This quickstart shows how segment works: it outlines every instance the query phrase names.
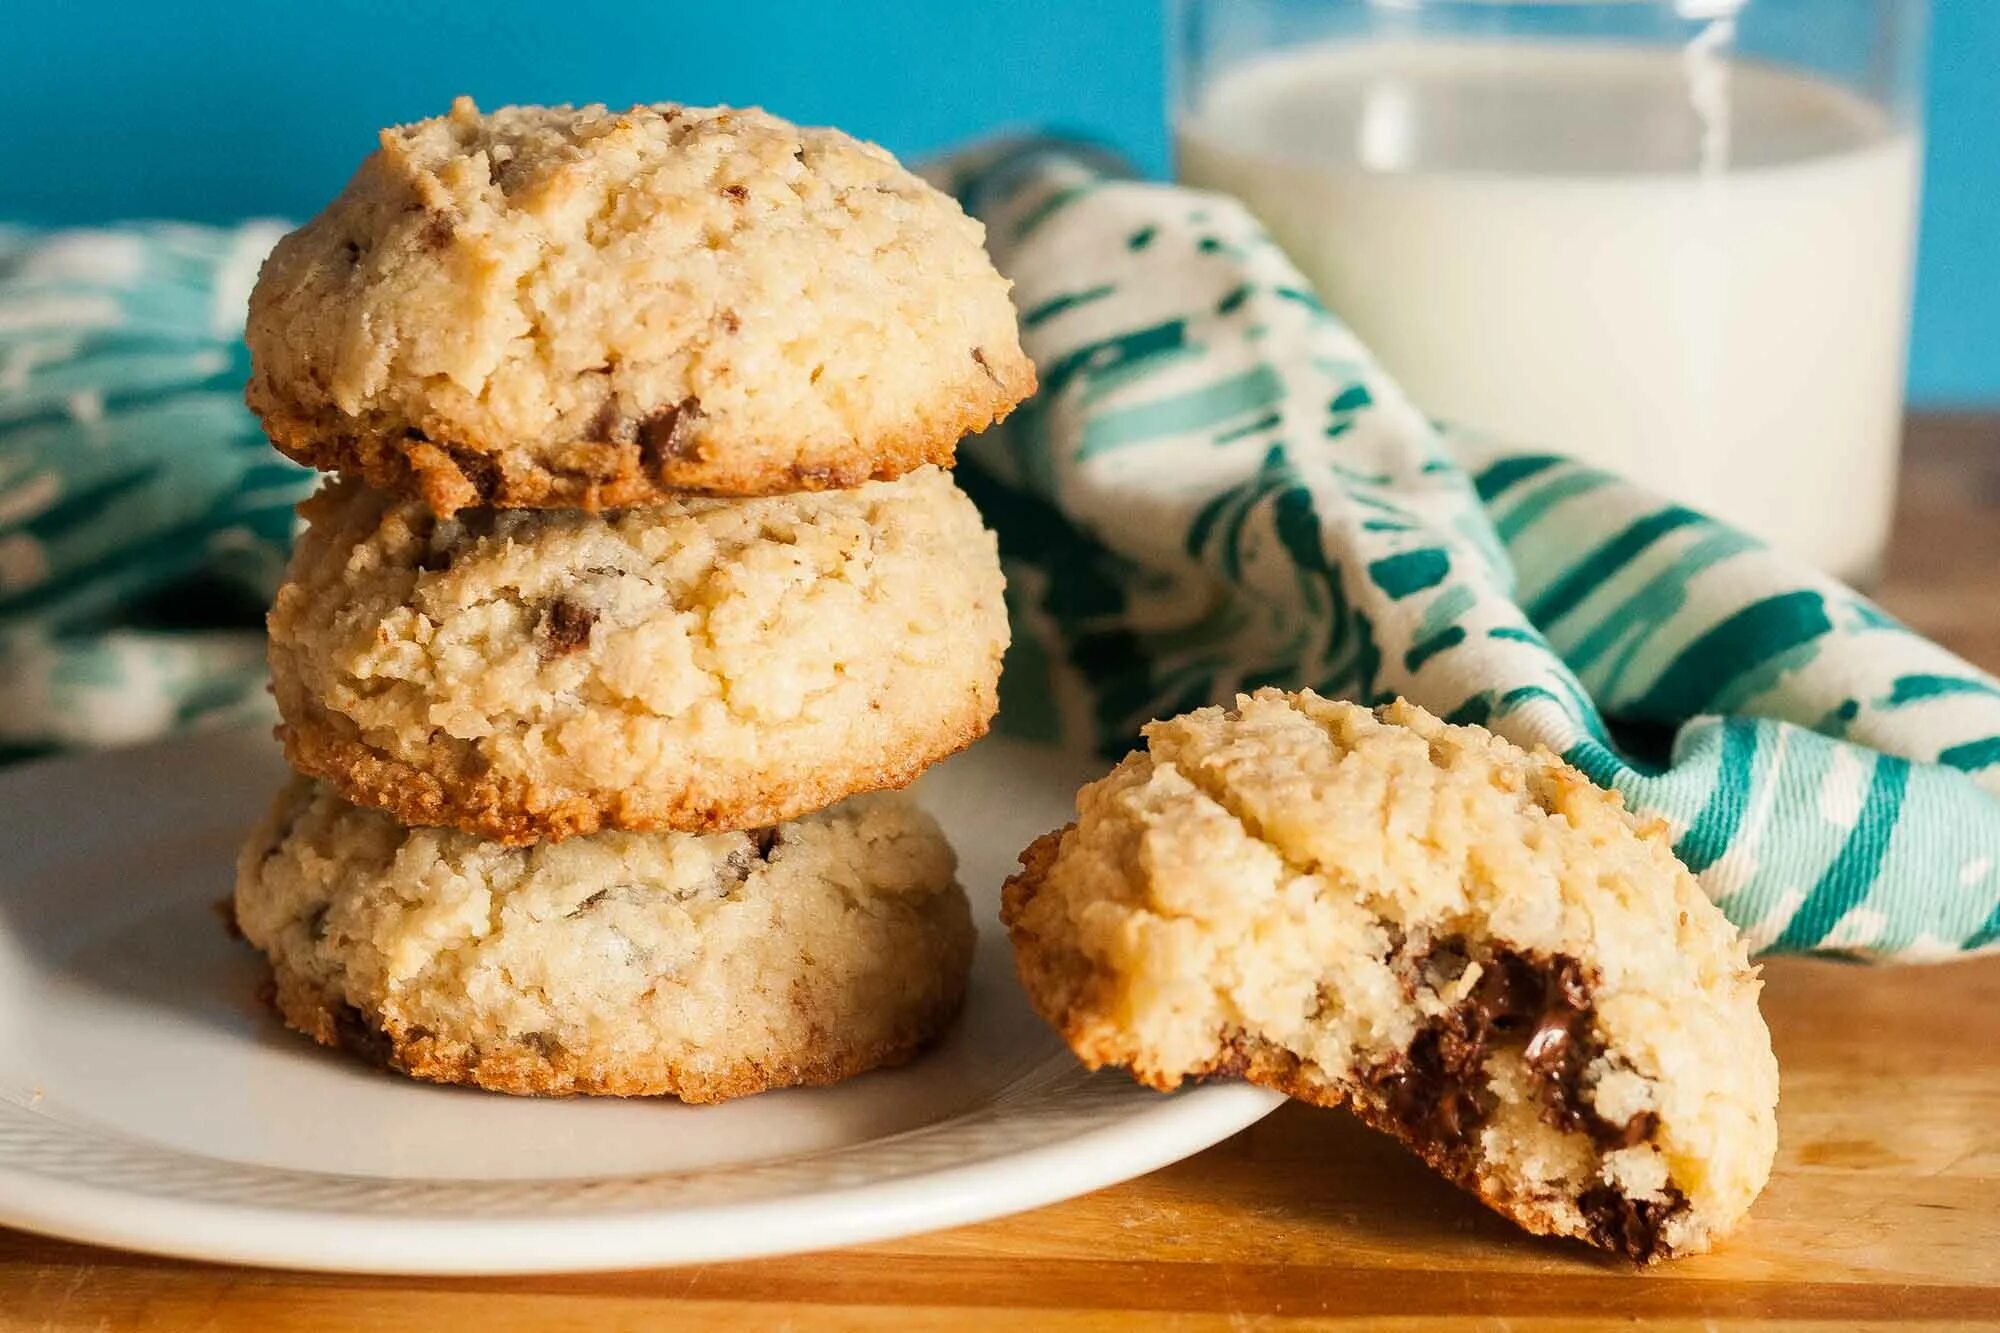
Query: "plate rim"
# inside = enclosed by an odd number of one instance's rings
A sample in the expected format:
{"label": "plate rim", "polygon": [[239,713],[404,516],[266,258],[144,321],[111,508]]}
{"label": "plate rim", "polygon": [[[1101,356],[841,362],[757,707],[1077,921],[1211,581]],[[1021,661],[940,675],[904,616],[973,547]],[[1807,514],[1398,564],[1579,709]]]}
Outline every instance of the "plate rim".
{"label": "plate rim", "polygon": [[[1163,1095],[1132,1088],[1155,1102],[1081,1133],[959,1165],[920,1171],[891,1180],[686,1208],[639,1206],[541,1218],[402,1215],[212,1202],[127,1191],[0,1165],[0,1224],[43,1235],[173,1258],[320,1272],[409,1276],[532,1275],[682,1266],[814,1252],[932,1232],[1034,1210],[1153,1172],[1222,1141],[1263,1118],[1285,1100],[1281,1094],[1246,1084],[1210,1084]],[[968,1118],[961,1115],[910,1133],[945,1134]]]}

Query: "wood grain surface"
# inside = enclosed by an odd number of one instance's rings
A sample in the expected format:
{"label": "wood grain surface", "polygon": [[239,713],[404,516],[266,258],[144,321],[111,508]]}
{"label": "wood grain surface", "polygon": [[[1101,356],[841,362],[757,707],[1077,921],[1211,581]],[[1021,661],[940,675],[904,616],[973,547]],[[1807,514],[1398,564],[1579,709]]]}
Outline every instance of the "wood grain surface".
{"label": "wood grain surface", "polygon": [[[297,1329],[387,1327],[446,1330],[852,1327],[1246,1328],[1305,1322],[1408,1329],[1561,1329],[1632,1325],[1696,1328],[2000,1327],[2000,958],[1922,969],[1883,969],[1791,960],[1768,967],[1765,1005],[1784,1074],[1779,1167],[1747,1226],[1721,1252],[1642,1272],[1574,1245],[1524,1238],[1342,1114],[1289,1106],[1224,1144],[1154,1175],[1031,1214],[903,1241],[788,1259],[607,1275],[466,1280],[331,1277],[198,1265],[121,1254],[0,1230],[0,1328]],[[1990,669],[2000,669],[2000,417],[1931,417],[1914,425],[1895,549],[1877,595],[1897,614]]]}

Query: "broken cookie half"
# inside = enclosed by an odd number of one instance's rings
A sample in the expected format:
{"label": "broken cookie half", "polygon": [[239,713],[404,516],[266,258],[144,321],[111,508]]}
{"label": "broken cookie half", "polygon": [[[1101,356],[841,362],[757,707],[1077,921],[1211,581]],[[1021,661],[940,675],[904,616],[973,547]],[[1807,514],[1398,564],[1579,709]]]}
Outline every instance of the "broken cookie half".
{"label": "broken cookie half", "polygon": [[1241,1076],[1318,1105],[1342,1105],[1400,1139],[1436,1170],[1532,1232],[1576,1237],[1642,1262],[1704,1251],[1742,1218],[1768,1177],[1776,1142],[1777,1068],[1756,1000],[1760,984],[1735,931],[1672,853],[1669,837],[1544,750],[1530,754],[1478,727],[1448,725],[1406,702],[1374,711],[1312,695],[1264,691],[1145,728],[1148,747],[1078,794],[1078,822],[1033,844],[1006,888],[1003,910],[1029,997],[1087,1064],[1121,1066],[1163,1091],[1191,1078]]}

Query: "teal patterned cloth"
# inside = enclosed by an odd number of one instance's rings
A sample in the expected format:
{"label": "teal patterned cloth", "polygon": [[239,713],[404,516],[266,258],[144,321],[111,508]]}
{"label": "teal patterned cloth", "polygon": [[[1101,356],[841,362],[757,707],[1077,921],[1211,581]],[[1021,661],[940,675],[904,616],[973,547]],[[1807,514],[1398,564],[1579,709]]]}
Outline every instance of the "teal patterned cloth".
{"label": "teal patterned cloth", "polygon": [[240,340],[246,299],[260,262],[283,228],[269,222],[224,230],[160,223],[52,233],[0,227],[0,758],[66,747],[126,743],[190,725],[239,717],[263,706],[262,608],[277,584],[292,529],[291,506],[311,488],[311,475],[271,452],[241,400],[248,362]]}
{"label": "teal patterned cloth", "polygon": [[[1576,463],[1439,428],[1404,397],[1241,207],[1223,198],[1125,179],[1116,163],[1075,147],[1035,145],[962,157],[946,168],[1011,278],[1044,389],[1002,428],[965,445],[959,476],[1001,536],[1017,639],[1003,683],[1003,726],[1020,734],[1123,753],[1142,722],[1270,683],[1374,701],[1402,693],[1440,714],[1548,746],[1674,829],[1680,853],[1760,950],[1926,960],[1994,946],[2000,925],[2000,683],[1904,629],[1862,598],[1706,518]],[[0,755],[126,742],[263,708],[260,609],[274,588],[309,475],[269,451],[241,403],[243,302],[275,225],[219,230],[155,224],[49,234],[0,229]]]}
{"label": "teal patterned cloth", "polygon": [[1000,534],[1017,640],[1003,682],[1003,727],[1122,754],[1144,722],[1269,684],[1377,702],[1401,694],[1454,721],[1482,723],[1524,745],[1545,745],[1674,830],[1678,852],[1759,952],[1832,952],[1875,959],[1926,960],[1992,947],[2000,930],[2000,682],[1904,628],[1860,596],[1715,521],[1583,465],[1438,426],[1411,404],[1242,207],[1225,197],[1126,179],[1116,164],[1075,146],[1033,143],[961,157],[938,172],[989,228],[989,245],[1014,289],[1043,390],[1004,426],[962,448],[959,478]]}

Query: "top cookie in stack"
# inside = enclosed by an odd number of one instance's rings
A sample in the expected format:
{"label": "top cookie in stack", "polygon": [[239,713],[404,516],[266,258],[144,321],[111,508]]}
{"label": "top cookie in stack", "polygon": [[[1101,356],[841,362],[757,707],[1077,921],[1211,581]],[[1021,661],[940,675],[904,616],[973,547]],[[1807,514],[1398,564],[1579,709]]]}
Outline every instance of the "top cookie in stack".
{"label": "top cookie in stack", "polygon": [[899,786],[986,730],[1007,630],[992,537],[945,473],[960,436],[1001,418],[1035,386],[1004,280],[990,265],[979,224],[880,149],[829,129],[803,129],[756,110],[664,106],[478,109],[461,98],[446,117],[390,130],[332,205],[274,249],[250,301],[251,403],[281,451],[347,477],[304,508],[310,524],[270,618],[274,687],[291,765],[410,825],[448,825],[514,845],[600,830],[738,830],[790,819],[860,790]]}
{"label": "top cookie in stack", "polygon": [[376,488],[418,495],[440,516],[468,506],[612,508],[655,503],[686,492],[741,496],[848,487],[951,461],[957,439],[998,419],[1034,389],[1034,370],[1019,347],[1008,287],[984,253],[982,227],[881,149],[830,129],[803,129],[758,111],[673,106],[506,108],[485,116],[462,97],[448,116],[390,130],[331,207],[278,245],[258,282],[247,327],[255,367],[247,398],[278,448],[307,465],[356,475]]}

